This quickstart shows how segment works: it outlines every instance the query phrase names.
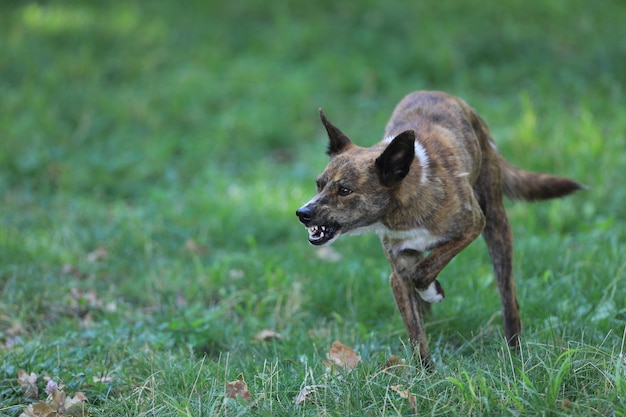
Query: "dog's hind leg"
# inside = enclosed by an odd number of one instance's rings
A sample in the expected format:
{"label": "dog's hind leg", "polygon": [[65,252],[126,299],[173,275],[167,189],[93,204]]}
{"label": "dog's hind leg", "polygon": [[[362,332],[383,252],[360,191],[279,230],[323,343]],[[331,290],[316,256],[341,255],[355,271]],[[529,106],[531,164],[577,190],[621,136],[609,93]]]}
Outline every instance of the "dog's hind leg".
{"label": "dog's hind leg", "polygon": [[513,237],[503,203],[503,193],[500,168],[497,164],[495,152],[484,154],[483,169],[476,185],[476,189],[486,222],[483,234],[491,258],[503,309],[503,320],[505,336],[509,346],[517,346],[519,342],[521,327],[519,310],[513,273]]}
{"label": "dog's hind leg", "polygon": [[516,293],[516,289],[512,270],[513,248],[512,232],[501,200],[492,201],[485,208],[485,215],[487,219],[486,226],[482,233],[486,242],[491,257],[503,308],[504,333],[509,346],[518,346],[521,328],[519,309]]}

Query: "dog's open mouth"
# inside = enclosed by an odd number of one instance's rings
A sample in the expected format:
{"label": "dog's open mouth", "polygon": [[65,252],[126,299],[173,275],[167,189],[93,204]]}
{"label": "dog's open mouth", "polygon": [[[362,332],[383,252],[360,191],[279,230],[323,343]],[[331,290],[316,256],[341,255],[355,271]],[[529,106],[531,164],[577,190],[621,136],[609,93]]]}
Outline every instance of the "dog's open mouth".
{"label": "dog's open mouth", "polygon": [[306,228],[309,234],[309,242],[315,245],[322,245],[332,240],[337,230],[337,226],[307,226]]}

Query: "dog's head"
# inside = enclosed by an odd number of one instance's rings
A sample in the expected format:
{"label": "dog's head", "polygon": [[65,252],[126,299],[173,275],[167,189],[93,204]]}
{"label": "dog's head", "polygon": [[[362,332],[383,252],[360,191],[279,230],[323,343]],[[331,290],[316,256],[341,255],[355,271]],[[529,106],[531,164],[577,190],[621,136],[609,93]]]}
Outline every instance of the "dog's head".
{"label": "dog's head", "polygon": [[326,129],[329,140],[327,153],[331,158],[324,171],[317,178],[317,194],[295,213],[308,230],[310,244],[321,245],[330,243],[343,234],[364,232],[381,221],[390,210],[389,204],[393,204],[393,193],[408,174],[415,157],[415,133],[411,130],[402,132],[386,145],[380,145],[369,148],[358,147],[340,130],[327,120],[320,108],[320,117]]}

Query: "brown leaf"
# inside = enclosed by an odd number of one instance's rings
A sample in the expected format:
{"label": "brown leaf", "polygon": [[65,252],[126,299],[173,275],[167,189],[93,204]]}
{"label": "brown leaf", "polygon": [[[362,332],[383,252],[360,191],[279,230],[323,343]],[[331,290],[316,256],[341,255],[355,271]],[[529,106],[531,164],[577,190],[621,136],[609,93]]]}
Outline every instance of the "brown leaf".
{"label": "brown leaf", "polygon": [[58,388],[54,388],[48,398],[48,403],[62,415],[65,411],[65,407],[66,393]]}
{"label": "brown leaf", "polygon": [[91,252],[87,255],[87,259],[89,263],[95,263],[104,260],[108,257],[108,250],[103,246],[99,246],[98,248]]}
{"label": "brown leaf", "polygon": [[406,364],[406,360],[404,359],[400,359],[398,356],[394,355],[390,355],[388,359],[386,361],[384,367],[384,371],[390,371],[392,367],[393,368],[400,365],[404,365]]}
{"label": "brown leaf", "polygon": [[37,417],[37,416],[34,411],[33,405],[31,404],[32,405],[28,405],[19,416],[20,417]]}
{"label": "brown leaf", "polygon": [[207,253],[208,249],[203,245],[199,243],[195,240],[191,238],[188,238],[185,243],[185,248],[191,253],[197,255],[203,255]]}
{"label": "brown leaf", "polygon": [[310,396],[312,396],[316,393],[316,389],[319,388],[326,388],[326,386],[324,385],[308,385],[304,387],[303,387],[297,396],[295,400],[295,404],[298,405],[308,400]]}
{"label": "brown leaf", "polygon": [[66,275],[70,275],[76,278],[83,278],[87,275],[85,274],[80,272],[77,268],[70,264],[64,264],[62,267],[62,273]]}
{"label": "brown leaf", "polygon": [[337,341],[335,341],[327,354],[328,361],[323,362],[326,366],[332,369],[337,368],[350,371],[356,368],[361,358],[353,349]]}
{"label": "brown leaf", "polygon": [[414,394],[410,394],[408,398],[408,402],[411,409],[414,414],[417,414],[417,410],[416,397]]}
{"label": "brown leaf", "polygon": [[114,377],[106,376],[99,377],[93,376],[92,379],[94,383],[110,383],[114,381],[115,381],[115,378]]}
{"label": "brown leaf", "polygon": [[72,311],[79,320],[81,325],[87,328],[93,326],[93,317],[91,312],[94,310],[102,310],[104,305],[103,300],[99,299],[95,291],[93,290],[85,291],[79,288],[71,288],[69,296],[69,306]]}
{"label": "brown leaf", "polygon": [[416,399],[415,395],[411,394],[409,390],[405,390],[399,385],[393,385],[389,387],[395,392],[402,398],[407,400],[411,409],[413,413],[417,413],[416,400]]}
{"label": "brown leaf", "polygon": [[255,339],[259,341],[279,340],[281,340],[282,336],[278,333],[273,330],[269,329],[264,329],[255,335]]}
{"label": "brown leaf", "polygon": [[63,406],[64,410],[64,415],[67,416],[78,417],[82,417],[85,415],[84,404],[87,400],[87,397],[81,392],[76,392],[73,397],[66,396],[64,402]]}
{"label": "brown leaf", "polygon": [[92,327],[94,323],[93,316],[91,312],[87,312],[84,316],[80,318],[79,322],[81,327],[86,328],[90,328]]}
{"label": "brown leaf", "polygon": [[47,404],[54,413],[56,413],[51,415],[78,417],[82,417],[85,415],[84,404],[87,400],[87,397],[81,392],[76,392],[74,397],[68,396],[63,390],[63,384],[59,387],[51,378],[48,382],[46,389],[48,393]]}
{"label": "brown leaf", "polygon": [[24,398],[38,399],[38,387],[36,386],[37,378],[36,374],[31,372],[30,374],[23,370],[18,370],[18,376],[17,381],[20,385],[24,393]]}
{"label": "brown leaf", "polygon": [[406,399],[408,398],[409,394],[410,394],[408,390],[403,390],[401,385],[391,385],[390,387],[392,391],[396,392],[401,398]]}
{"label": "brown leaf", "polygon": [[72,307],[78,307],[84,305],[91,308],[102,308],[103,304],[102,300],[98,299],[96,292],[93,290],[85,291],[79,288],[74,287],[70,289],[70,300],[72,304]]}
{"label": "brown leaf", "polygon": [[46,403],[42,401],[30,405],[21,413],[19,417],[57,417],[58,415],[57,411],[55,410]]}
{"label": "brown leaf", "polygon": [[385,368],[389,368],[398,365],[400,362],[400,358],[395,355],[390,355],[388,359],[386,360],[385,364]]}
{"label": "brown leaf", "polygon": [[245,381],[241,380],[236,380],[231,382],[227,383],[227,387],[226,397],[229,398],[236,399],[238,395],[245,400],[249,402],[253,399],[252,398],[249,392],[248,387]]}

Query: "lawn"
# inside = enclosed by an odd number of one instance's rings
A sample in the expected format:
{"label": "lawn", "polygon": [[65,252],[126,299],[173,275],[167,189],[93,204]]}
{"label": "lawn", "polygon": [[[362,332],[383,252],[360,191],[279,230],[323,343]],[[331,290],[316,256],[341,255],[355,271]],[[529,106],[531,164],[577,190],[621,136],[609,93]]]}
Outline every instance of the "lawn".
{"label": "lawn", "polygon": [[[0,415],[72,415],[111,416],[404,416],[409,415],[626,416],[626,186],[626,8],[621,0],[524,2],[520,0],[307,2],[291,1],[172,2],[131,0],[117,3],[49,0],[0,3]],[[389,268],[376,236],[345,238],[322,250],[310,245],[294,211],[315,193],[315,178],[325,165],[326,136],[316,114],[319,107],[358,144],[369,145],[379,140],[392,109],[405,93],[420,89],[439,89],[461,96],[486,119],[503,155],[517,166],[572,177],[590,188],[565,199],[534,204],[506,202],[515,237],[515,273],[522,312],[523,338],[520,351],[509,351],[503,339],[499,301],[485,245],[479,238],[440,274],[448,298],[433,308],[427,327],[436,370],[426,373],[414,360],[388,285]],[[352,371],[324,364],[335,340],[353,349],[361,359]]]}

